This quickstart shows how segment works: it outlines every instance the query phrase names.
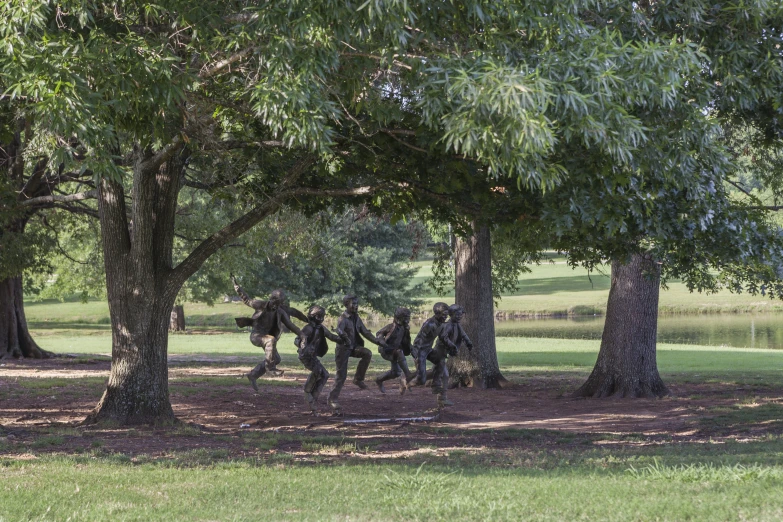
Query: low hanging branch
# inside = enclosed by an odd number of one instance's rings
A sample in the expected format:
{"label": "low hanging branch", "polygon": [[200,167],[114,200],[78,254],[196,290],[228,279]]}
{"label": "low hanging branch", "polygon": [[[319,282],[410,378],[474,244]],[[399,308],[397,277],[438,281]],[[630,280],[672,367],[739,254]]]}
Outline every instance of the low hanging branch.
{"label": "low hanging branch", "polygon": [[[354,188],[338,189],[324,189],[312,187],[299,187],[281,190],[262,204],[254,208],[244,215],[213,234],[202,242],[173,270],[170,284],[178,288],[214,253],[267,217],[274,213],[286,202],[299,196],[309,196],[346,197],[366,195],[378,190],[380,187],[363,186]],[[298,177],[298,172],[293,172],[289,179]],[[299,169],[304,169],[303,165],[298,165]]]}
{"label": "low hanging branch", "polygon": [[89,190],[91,191],[66,195],[52,195],[35,197],[20,202],[18,206],[27,207],[35,207],[49,205],[59,203],[66,203],[80,201],[97,198],[97,190]]}

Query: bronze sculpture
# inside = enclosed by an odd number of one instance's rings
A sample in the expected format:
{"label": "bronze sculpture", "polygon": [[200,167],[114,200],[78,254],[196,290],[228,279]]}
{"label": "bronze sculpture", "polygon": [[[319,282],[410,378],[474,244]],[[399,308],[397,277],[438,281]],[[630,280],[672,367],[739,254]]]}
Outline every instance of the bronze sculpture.
{"label": "bronze sculpture", "polygon": [[383,359],[391,362],[391,369],[375,379],[381,393],[385,393],[383,382],[391,379],[400,378],[400,395],[404,394],[407,389],[407,383],[415,377],[414,373],[410,372],[407,365],[406,356],[411,354],[411,339],[409,325],[411,312],[406,308],[400,307],[395,310],[393,322],[379,330],[376,335],[379,345],[378,351]]}
{"label": "bronze sculpture", "polygon": [[267,301],[256,299],[251,299],[232,275],[231,277],[235,290],[245,304],[256,311],[251,318],[235,318],[236,324],[240,327],[252,326],[250,341],[255,346],[265,348],[265,359],[254,368],[246,375],[254,390],[258,391],[256,380],[269,371],[272,376],[281,376],[284,372],[276,369],[281,360],[276,345],[284,326],[301,337],[301,331],[290,320],[290,315],[307,322],[307,318],[301,311],[285,305],[286,297],[284,291],[279,289],[273,291]]}
{"label": "bronze sculpture", "polygon": [[423,386],[427,380],[432,378],[433,371],[426,372],[426,362],[433,349],[433,345],[448,316],[448,305],[442,302],[434,303],[433,310],[433,316],[425,321],[415,339],[411,350],[417,370],[415,382]]}
{"label": "bronze sculpture", "polygon": [[304,386],[305,399],[314,415],[317,411],[317,402],[320,394],[330,375],[322,364],[319,358],[324,356],[328,350],[327,339],[340,343],[340,338],[322,325],[325,317],[325,309],[318,305],[314,305],[307,311],[308,323],[301,331],[301,336],[296,339],[295,344],[298,349],[299,360],[311,372]]}
{"label": "bronze sculpture", "polygon": [[340,318],[337,329],[340,340],[335,349],[336,375],[334,386],[329,395],[328,402],[334,414],[341,414],[341,409],[338,400],[341,390],[347,377],[349,357],[360,358],[353,381],[361,389],[367,389],[364,379],[371,360],[372,354],[364,345],[363,338],[376,345],[379,343],[365,326],[358,314],[358,298],[353,295],[346,295],[343,299],[345,311]]}
{"label": "bronze sculpture", "polygon": [[462,328],[460,322],[464,314],[464,309],[456,303],[448,307],[449,320],[440,330],[435,348],[431,353],[429,360],[436,364],[433,370],[433,393],[437,394],[438,406],[442,408],[454,404],[446,398],[446,390],[448,383],[448,373],[446,362],[448,356],[456,356],[459,346],[464,343],[471,351],[474,345]]}

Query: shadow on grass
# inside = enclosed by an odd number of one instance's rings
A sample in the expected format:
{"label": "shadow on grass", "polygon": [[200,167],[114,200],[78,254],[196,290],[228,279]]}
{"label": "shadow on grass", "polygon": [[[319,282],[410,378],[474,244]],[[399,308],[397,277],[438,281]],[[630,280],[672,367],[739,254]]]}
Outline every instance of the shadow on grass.
{"label": "shadow on grass", "polygon": [[783,433],[783,405],[766,403],[758,405],[751,402],[747,404],[737,404],[726,407],[716,407],[708,410],[708,416],[703,417],[700,421],[706,431],[716,435],[739,434],[754,432],[761,430],[772,433]]}
{"label": "shadow on grass", "polygon": [[592,281],[586,276],[577,276],[529,279],[524,279],[519,281],[518,289],[514,292],[508,293],[507,296],[533,295],[548,295],[565,292],[601,291],[609,289],[610,281],[608,277],[599,275],[591,276]]}

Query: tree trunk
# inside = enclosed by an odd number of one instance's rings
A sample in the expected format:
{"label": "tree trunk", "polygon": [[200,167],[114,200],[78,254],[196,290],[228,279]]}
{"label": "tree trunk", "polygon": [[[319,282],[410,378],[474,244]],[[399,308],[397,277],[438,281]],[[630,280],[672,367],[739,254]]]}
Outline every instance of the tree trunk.
{"label": "tree trunk", "polygon": [[16,276],[0,281],[0,359],[8,357],[18,358],[22,357],[39,359],[51,357],[55,355],[40,348],[30,335],[25,317],[24,308],[21,276]]}
{"label": "tree trunk", "polygon": [[172,310],[170,316],[169,331],[185,331],[186,327],[184,311],[183,305],[175,305]]}
{"label": "tree trunk", "polygon": [[506,382],[499,369],[496,350],[494,319],[494,305],[492,289],[491,247],[490,232],[488,226],[473,224],[475,234],[467,239],[458,238],[455,250],[455,302],[465,308],[465,315],[462,321],[463,328],[474,344],[473,350],[469,352],[465,346],[461,347],[457,357],[449,360],[449,371],[453,383],[484,388],[500,388],[502,383]]}
{"label": "tree trunk", "polygon": [[657,320],[660,279],[660,266],[655,261],[640,255],[634,255],[629,263],[624,265],[617,261],[612,261],[611,276],[611,286],[608,300],[606,317],[598,359],[589,379],[575,392],[574,396],[599,398],[612,396],[623,397],[662,397],[669,393],[658,372],[656,357]]}
{"label": "tree trunk", "polygon": [[112,363],[107,388],[97,406],[84,422],[91,423],[109,421],[123,425],[146,424],[170,424],[176,421],[169,399],[167,354],[168,330],[171,312],[181,283],[172,281],[172,254],[175,210],[184,155],[177,154],[167,161],[150,166],[146,161],[150,156],[138,150],[133,175],[133,202],[130,220],[126,211],[124,189],[121,184],[105,179],[100,182],[98,202],[106,273],[107,291],[112,328]]}
{"label": "tree trunk", "polygon": [[[100,181],[98,191],[98,207],[104,256],[107,290],[112,327],[112,365],[107,388],[93,412],[85,419],[86,423],[108,421],[122,424],[168,424],[176,421],[169,399],[167,356],[168,329],[175,300],[182,286],[212,254],[277,210],[287,199],[298,195],[315,194],[321,196],[330,194],[329,190],[308,188],[281,190],[204,240],[178,266],[173,266],[174,228],[178,195],[182,184],[187,155],[178,138],[156,153],[138,148],[134,151],[131,208],[127,210],[125,190],[122,184],[105,178]],[[288,170],[287,179],[294,180],[314,163],[314,157],[307,155]],[[352,196],[368,193],[367,187],[331,191],[331,194]]]}
{"label": "tree trunk", "polygon": [[113,421],[125,425],[148,424],[170,424],[176,421],[169,397],[167,355],[168,333],[168,318],[166,312],[172,306],[153,298],[151,306],[145,306],[133,302],[126,304],[110,299],[112,322],[112,365],[107,387],[99,403],[87,419],[87,423]]}

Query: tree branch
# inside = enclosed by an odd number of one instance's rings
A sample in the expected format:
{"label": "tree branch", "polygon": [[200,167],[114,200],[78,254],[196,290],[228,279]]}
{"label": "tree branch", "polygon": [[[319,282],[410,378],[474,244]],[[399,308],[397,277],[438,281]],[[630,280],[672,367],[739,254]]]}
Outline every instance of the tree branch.
{"label": "tree branch", "polygon": [[726,181],[732,185],[746,195],[754,199],[758,199],[738,183],[734,181],[727,179]]}
{"label": "tree branch", "polygon": [[410,144],[399,138],[394,133],[384,129],[380,131],[388,135],[396,141],[405,146],[414,150],[425,153],[429,153],[427,150],[414,145]]}
{"label": "tree branch", "polygon": [[83,214],[91,217],[97,219],[99,218],[98,212],[96,210],[85,207],[79,206],[72,206],[54,203],[51,208],[58,208],[72,213],[79,214]]}
{"label": "tree branch", "polygon": [[85,200],[88,199],[95,199],[97,196],[97,190],[91,190],[87,192],[65,195],[56,195],[42,196],[25,200],[19,203],[20,206],[25,207],[33,207],[56,203],[65,203]]}
{"label": "tree branch", "polygon": [[380,188],[365,186],[356,188],[336,189],[323,189],[315,187],[299,187],[279,191],[262,204],[256,207],[201,242],[178,266],[173,269],[171,276],[168,280],[168,289],[173,292],[178,291],[181,286],[192,274],[196,272],[207,259],[218,250],[225,246],[258,223],[278,210],[285,202],[298,196],[315,195],[315,196],[346,197],[366,195]]}
{"label": "tree branch", "polygon": [[184,141],[182,133],[181,133],[176,136],[170,142],[154,155],[143,161],[141,167],[143,171],[148,172],[158,169],[161,165],[175,154]]}
{"label": "tree branch", "polygon": [[217,62],[212,66],[201,71],[198,76],[201,79],[208,79],[227,67],[251,54],[256,49],[255,47],[251,47],[238,52],[223,60]]}
{"label": "tree branch", "polygon": [[202,147],[202,150],[227,150],[253,147],[264,148],[286,148],[286,144],[282,141],[274,140],[258,141],[227,140],[229,141],[217,142]]}

